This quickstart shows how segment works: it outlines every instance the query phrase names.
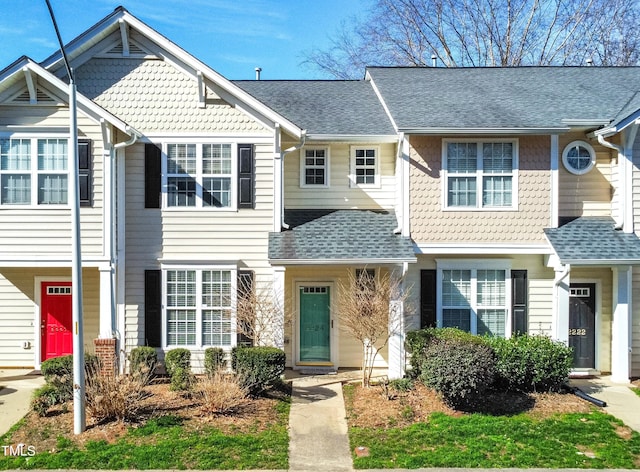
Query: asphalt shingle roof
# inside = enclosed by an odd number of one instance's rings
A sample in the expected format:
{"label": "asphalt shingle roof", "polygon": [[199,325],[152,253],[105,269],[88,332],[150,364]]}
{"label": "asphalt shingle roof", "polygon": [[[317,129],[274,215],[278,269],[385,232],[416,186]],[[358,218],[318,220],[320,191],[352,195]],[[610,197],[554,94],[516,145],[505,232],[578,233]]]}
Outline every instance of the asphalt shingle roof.
{"label": "asphalt shingle roof", "polygon": [[640,89],[640,67],[531,67],[497,68],[464,68],[370,67],[367,71],[384,100],[397,127],[401,130],[477,128],[567,128],[562,120],[605,120],[612,122],[623,119],[634,111],[625,106],[631,102],[640,105],[635,97]]}
{"label": "asphalt shingle roof", "polygon": [[395,135],[395,131],[373,89],[368,81],[352,81],[332,80],[328,81],[308,80],[304,81],[294,80],[281,80],[275,81],[256,80],[252,81],[234,81],[235,84],[275,111],[311,134],[342,135]]}
{"label": "asphalt shingle roof", "polygon": [[640,238],[633,233],[626,233],[615,229],[615,224],[613,219],[609,217],[580,217],[558,228],[546,228],[544,232],[561,262],[577,265],[587,265],[601,263],[640,263]]}
{"label": "asphalt shingle roof", "polygon": [[415,261],[415,254],[410,240],[394,233],[397,223],[395,214],[391,211],[355,210],[285,210],[285,222],[290,225],[290,230],[279,233],[269,233],[269,258],[272,262],[283,261],[295,261],[301,263],[317,261],[333,261],[337,263],[349,261],[362,261],[362,263]]}

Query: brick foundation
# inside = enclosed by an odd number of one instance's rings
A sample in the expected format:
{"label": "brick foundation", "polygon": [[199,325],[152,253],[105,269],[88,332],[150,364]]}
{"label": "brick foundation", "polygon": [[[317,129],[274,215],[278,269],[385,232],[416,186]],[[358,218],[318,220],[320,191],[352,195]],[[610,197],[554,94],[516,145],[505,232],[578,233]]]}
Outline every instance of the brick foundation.
{"label": "brick foundation", "polygon": [[117,366],[116,343],[116,339],[110,338],[103,339],[97,338],[99,339],[94,339],[95,353],[100,362],[100,370],[102,375],[114,375],[118,372]]}

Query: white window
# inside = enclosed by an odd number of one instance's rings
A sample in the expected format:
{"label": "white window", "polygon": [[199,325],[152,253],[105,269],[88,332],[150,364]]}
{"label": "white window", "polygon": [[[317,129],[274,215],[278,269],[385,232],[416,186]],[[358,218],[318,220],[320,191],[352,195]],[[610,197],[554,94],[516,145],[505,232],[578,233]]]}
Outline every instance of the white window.
{"label": "white window", "polygon": [[595,151],[589,143],[582,141],[573,141],[567,145],[563,151],[562,160],[564,167],[570,172],[576,175],[581,175],[587,173],[594,167],[596,160],[596,156]]}
{"label": "white window", "polygon": [[351,149],[351,174],[350,178],[352,187],[377,187],[380,185],[379,172],[379,151],[378,147],[365,147],[353,146]]}
{"label": "white window", "polygon": [[300,182],[302,187],[329,187],[329,152],[328,148],[305,148],[302,153],[301,171]]}
{"label": "white window", "polygon": [[505,337],[508,331],[508,320],[510,301],[510,270],[503,268],[464,268],[464,265],[456,264],[449,268],[445,267],[439,269],[439,275],[441,300],[438,312],[438,326],[447,327],[454,327],[475,334]]}
{"label": "white window", "polygon": [[0,205],[4,206],[23,205],[66,205],[68,201],[68,140],[64,138],[0,138]]}
{"label": "white window", "polygon": [[165,284],[166,299],[165,306],[166,346],[175,346],[206,347],[212,346],[221,347],[232,347],[236,344],[234,308],[232,294],[236,290],[235,277],[236,271],[231,269],[204,269],[188,268],[165,270]]}
{"label": "white window", "polygon": [[168,207],[220,208],[229,209],[235,207],[235,183],[234,172],[236,159],[232,145],[228,143],[168,143],[166,147],[166,203]]}
{"label": "white window", "polygon": [[444,207],[452,209],[514,209],[517,205],[517,141],[445,141],[443,148],[444,190]]}

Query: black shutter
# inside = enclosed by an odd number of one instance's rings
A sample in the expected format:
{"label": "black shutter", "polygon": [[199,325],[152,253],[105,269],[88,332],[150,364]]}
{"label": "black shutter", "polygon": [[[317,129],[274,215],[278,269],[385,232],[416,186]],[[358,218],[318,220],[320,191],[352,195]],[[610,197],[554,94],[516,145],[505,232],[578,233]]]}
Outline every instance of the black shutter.
{"label": "black shutter", "polygon": [[255,208],[254,189],[254,150],[252,144],[238,144],[238,208]]}
{"label": "black shutter", "polygon": [[[254,272],[247,270],[238,270],[237,293],[238,300],[246,299],[252,296],[254,288]],[[253,340],[244,334],[238,332],[237,339],[237,346],[253,346]]]}
{"label": "black shutter", "polygon": [[92,192],[91,183],[91,167],[92,165],[91,140],[80,139],[82,140],[78,140],[78,168],[79,190],[79,201],[81,206],[91,206],[91,196]]}
{"label": "black shutter", "polygon": [[147,142],[145,145],[145,208],[160,208],[161,184],[161,149],[155,145]]}
{"label": "black shutter", "polygon": [[420,328],[435,327],[437,323],[436,310],[436,295],[437,291],[436,284],[436,269],[420,270],[420,311],[421,317]]}
{"label": "black shutter", "polygon": [[160,270],[145,270],[145,345],[153,347],[161,347],[162,341],[162,279]]}
{"label": "black shutter", "polygon": [[528,321],[528,285],[527,270],[511,270],[512,288],[512,333],[527,333]]}

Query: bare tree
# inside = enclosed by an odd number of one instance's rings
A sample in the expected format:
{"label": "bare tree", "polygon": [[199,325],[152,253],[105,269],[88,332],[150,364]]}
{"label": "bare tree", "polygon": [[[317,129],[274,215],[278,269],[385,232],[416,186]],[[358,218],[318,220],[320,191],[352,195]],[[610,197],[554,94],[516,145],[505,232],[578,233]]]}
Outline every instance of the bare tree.
{"label": "bare tree", "polygon": [[404,290],[402,279],[391,272],[374,275],[372,271],[362,270],[357,272],[349,271],[348,279],[338,284],[339,298],[337,304],[338,315],[341,329],[359,341],[363,345],[362,378],[362,385],[366,387],[370,385],[375,360],[380,351],[387,345],[390,337],[401,329],[403,313],[403,305],[408,295],[408,290]]}
{"label": "bare tree", "polygon": [[288,321],[289,317],[287,308],[280,303],[275,291],[273,284],[263,284],[256,288],[252,282],[244,281],[239,284],[236,306],[236,322],[237,332],[244,338],[245,342],[258,346],[273,346],[282,348],[284,344],[284,335],[285,325]]}
{"label": "bare tree", "polygon": [[640,30],[638,26],[638,0],[378,0],[365,19],[353,18],[351,22],[344,23],[327,50],[314,50],[309,53],[307,62],[338,78],[361,78],[365,65],[410,66],[432,66],[432,56],[447,67],[546,65],[583,65],[589,57],[598,65],[637,65],[639,60]]}

